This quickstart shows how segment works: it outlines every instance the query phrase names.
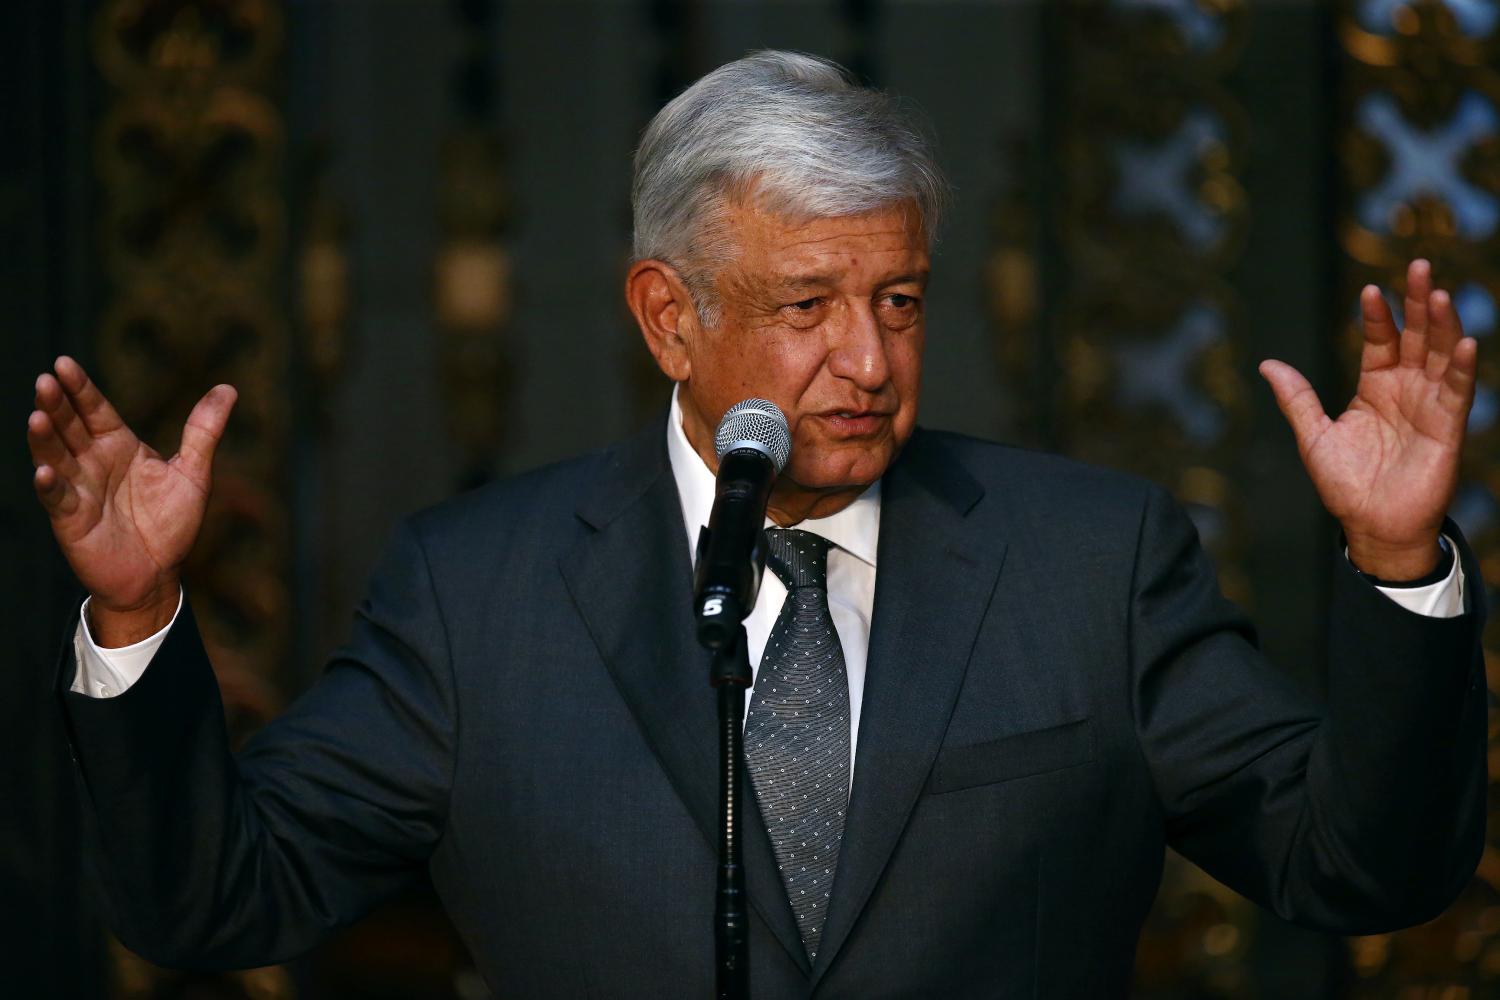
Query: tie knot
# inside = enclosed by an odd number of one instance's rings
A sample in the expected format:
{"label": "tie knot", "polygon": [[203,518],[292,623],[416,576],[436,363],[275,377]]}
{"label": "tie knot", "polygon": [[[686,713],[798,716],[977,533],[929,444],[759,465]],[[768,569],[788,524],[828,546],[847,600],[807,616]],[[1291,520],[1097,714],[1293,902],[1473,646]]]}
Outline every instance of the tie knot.
{"label": "tie knot", "polygon": [[827,555],[832,543],[819,535],[804,530],[771,528],[766,531],[768,542],[768,565],[789,591],[800,588],[811,587],[826,590]]}

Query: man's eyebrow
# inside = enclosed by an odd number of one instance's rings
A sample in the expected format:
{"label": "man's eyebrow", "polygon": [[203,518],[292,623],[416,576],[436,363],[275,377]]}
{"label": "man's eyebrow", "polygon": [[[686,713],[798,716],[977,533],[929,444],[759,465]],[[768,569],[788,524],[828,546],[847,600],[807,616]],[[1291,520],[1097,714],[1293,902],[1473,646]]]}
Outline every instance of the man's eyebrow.
{"label": "man's eyebrow", "polygon": [[925,285],[929,278],[931,272],[923,270],[895,276],[885,280],[881,284],[884,286],[907,283],[915,283]]}
{"label": "man's eyebrow", "polygon": [[[770,287],[775,290],[792,290],[834,284],[838,278],[834,274],[807,274],[805,275],[789,275],[774,279],[770,283]],[[880,281],[880,287],[905,283],[916,283],[925,285],[929,277],[929,272],[924,270],[896,275]]]}
{"label": "man's eyebrow", "polygon": [[808,275],[789,275],[775,279],[770,283],[774,289],[797,289],[821,285],[826,285],[834,283],[835,279],[833,275],[825,274],[812,274]]}

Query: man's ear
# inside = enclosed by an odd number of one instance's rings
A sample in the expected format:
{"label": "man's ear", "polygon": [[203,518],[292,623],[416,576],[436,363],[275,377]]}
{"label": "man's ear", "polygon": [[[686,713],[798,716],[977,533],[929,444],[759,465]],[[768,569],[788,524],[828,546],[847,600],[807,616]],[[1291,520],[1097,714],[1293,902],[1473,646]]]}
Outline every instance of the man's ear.
{"label": "man's ear", "polygon": [[698,331],[696,310],[689,292],[675,268],[661,260],[649,259],[636,262],[627,273],[625,284],[626,301],[640,328],[649,349],[661,370],[675,382],[685,381],[691,375],[691,356],[686,339]]}

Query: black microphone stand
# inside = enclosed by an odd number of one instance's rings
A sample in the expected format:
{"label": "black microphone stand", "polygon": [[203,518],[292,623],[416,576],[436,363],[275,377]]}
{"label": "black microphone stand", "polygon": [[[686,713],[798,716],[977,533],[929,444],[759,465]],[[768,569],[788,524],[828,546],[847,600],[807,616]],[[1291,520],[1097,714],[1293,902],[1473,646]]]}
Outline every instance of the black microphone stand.
{"label": "black microphone stand", "polygon": [[752,682],[744,625],[740,623],[729,641],[713,651],[709,683],[717,689],[720,742],[720,828],[719,861],[715,915],[716,991],[717,1000],[746,1000],[748,996],[748,916],[744,869],[740,857],[740,841],[742,734],[745,694]]}
{"label": "black microphone stand", "polygon": [[[753,607],[765,566],[766,542],[762,527],[772,482],[779,468],[769,447],[757,437],[721,449],[714,504],[708,525],[699,533],[694,582],[696,631],[700,644],[712,653],[709,682],[717,691],[720,744],[720,821],[719,864],[715,912],[716,996],[721,1000],[746,1000],[749,994],[748,921],[744,871],[740,852],[743,755],[742,734],[746,690],[753,684],[743,620]],[[783,437],[786,433],[785,419],[772,404],[752,399],[763,422],[772,420],[763,410],[773,411]],[[725,434],[725,424],[734,424],[727,415],[716,438]],[[790,444],[788,436],[781,449],[783,462]]]}

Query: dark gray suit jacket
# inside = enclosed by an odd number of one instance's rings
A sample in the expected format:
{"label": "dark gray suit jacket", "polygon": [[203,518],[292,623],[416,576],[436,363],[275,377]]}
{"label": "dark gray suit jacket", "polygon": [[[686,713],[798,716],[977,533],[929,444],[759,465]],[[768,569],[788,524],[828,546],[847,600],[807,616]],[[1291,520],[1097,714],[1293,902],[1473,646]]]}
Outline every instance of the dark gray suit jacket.
{"label": "dark gray suit jacket", "polygon": [[[1277,914],[1314,926],[1363,934],[1418,922],[1443,910],[1475,868],[1484,836],[1486,699],[1479,650],[1480,610],[1444,621],[1404,612],[1336,558],[1326,708],[1299,692],[1257,654],[1249,624],[1221,595],[1189,520],[1162,491],[1129,477],[957,436],[918,431],[884,481],[877,589],[852,799],[821,953],[809,966],[752,800],[747,820],[753,994],[758,997],[1093,997],[1127,992],[1136,937],[1155,892],[1167,843]],[[119,937],[143,956],[175,966],[244,966],[289,959],[427,868],[487,980],[500,997],[703,997],[712,993],[716,711],[690,621],[690,567],[678,499],[659,422],[629,443],[456,498],[403,523],[371,582],[348,644],[334,654],[320,683],[234,757],[227,750],[216,685],[188,609],[139,683],[110,701],[62,694],[86,797],[101,834],[99,878]],[[1464,548],[1464,569],[1477,592],[1480,571]],[[65,691],[73,670],[66,651],[58,684]]]}

